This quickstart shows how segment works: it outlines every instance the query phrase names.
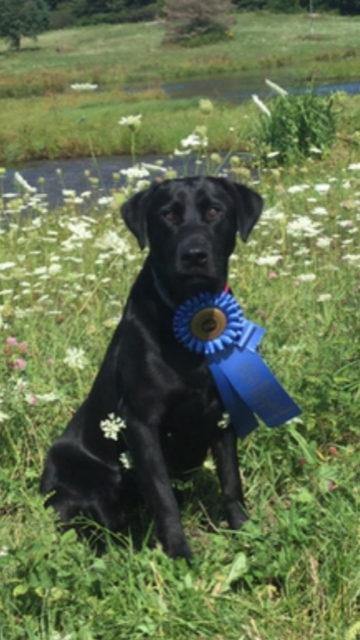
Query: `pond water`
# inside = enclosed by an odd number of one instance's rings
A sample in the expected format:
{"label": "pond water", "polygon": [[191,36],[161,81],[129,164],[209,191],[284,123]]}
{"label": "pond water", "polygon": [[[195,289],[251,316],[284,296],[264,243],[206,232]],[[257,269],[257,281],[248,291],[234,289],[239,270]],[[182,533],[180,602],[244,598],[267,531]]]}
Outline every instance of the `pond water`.
{"label": "pond water", "polygon": [[[92,177],[99,178],[98,192],[101,196],[114,186],[113,173],[132,166],[131,156],[113,156],[109,157],[98,157],[95,161],[91,158],[56,160],[42,160],[30,162],[16,168],[9,169],[6,174],[4,185],[5,193],[14,191],[13,175],[17,169],[32,187],[38,187],[39,177],[45,180],[43,191],[48,194],[49,205],[53,206],[60,205],[62,201],[62,192],[63,188],[74,190],[79,194],[90,189],[89,181],[84,171],[90,171]],[[138,158],[139,162],[155,163],[159,156],[146,156]],[[61,176],[56,172],[61,169]]]}
{"label": "pond water", "polygon": [[[109,193],[109,189],[115,186],[113,172],[119,172],[132,166],[132,160],[130,156],[109,156],[111,157],[85,158],[79,159],[39,161],[30,162],[16,168],[12,168],[7,171],[3,187],[5,193],[14,192],[14,172],[18,170],[28,183],[34,187],[39,187],[38,181],[40,177],[46,180],[42,188],[48,196],[48,203],[53,207],[61,204],[63,199],[62,190],[67,189],[75,190],[79,194],[90,189],[90,183],[84,172],[90,170],[91,176],[99,179],[97,190],[98,197]],[[186,158],[186,167],[184,159],[175,157],[170,161],[168,157],[162,157],[158,155],[137,156],[137,163],[146,163],[154,165],[159,159],[163,159],[165,168],[171,167],[178,171],[179,175],[193,175],[206,172],[195,166],[195,157]],[[241,153],[237,154],[245,159],[250,158],[252,154]],[[122,175],[117,185],[124,183],[125,179]],[[59,177],[57,170],[62,170]]]}
{"label": "pond water", "polygon": [[[214,100],[218,99],[236,102],[249,99],[253,93],[263,97],[274,94],[264,81],[266,77],[277,83],[290,93],[303,93],[311,84],[300,81],[296,82],[284,74],[274,73],[269,70],[262,75],[243,76],[237,75],[180,82],[166,84],[161,87],[171,98],[209,98]],[[314,82],[312,86],[315,92],[326,95],[339,91],[343,91],[352,94],[358,94],[360,90],[360,73],[358,79],[352,79],[348,81],[342,81],[334,79],[330,79],[325,82]]]}

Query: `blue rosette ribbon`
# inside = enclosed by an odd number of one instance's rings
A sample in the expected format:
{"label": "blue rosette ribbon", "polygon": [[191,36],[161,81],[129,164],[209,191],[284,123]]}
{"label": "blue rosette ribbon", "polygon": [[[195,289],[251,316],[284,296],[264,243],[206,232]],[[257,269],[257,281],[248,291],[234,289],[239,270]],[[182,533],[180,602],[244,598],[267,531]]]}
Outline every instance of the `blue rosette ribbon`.
{"label": "blue rosette ribbon", "polygon": [[243,312],[237,301],[230,293],[224,291],[218,294],[202,293],[187,301],[176,310],[173,323],[175,336],[188,349],[205,356],[226,410],[239,437],[244,438],[257,427],[256,413],[270,428],[279,425],[299,415],[302,411],[280,384],[262,359],[258,351],[258,345],[266,330],[244,318]]}

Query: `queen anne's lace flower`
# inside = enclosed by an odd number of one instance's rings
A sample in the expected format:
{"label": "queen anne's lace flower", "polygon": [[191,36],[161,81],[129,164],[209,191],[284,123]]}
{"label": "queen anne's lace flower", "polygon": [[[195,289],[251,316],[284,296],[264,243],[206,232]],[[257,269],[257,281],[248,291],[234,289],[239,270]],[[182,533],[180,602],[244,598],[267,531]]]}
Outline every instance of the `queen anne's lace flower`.
{"label": "queen anne's lace flower", "polygon": [[64,359],[64,363],[70,368],[74,370],[83,370],[87,363],[87,359],[86,359],[84,350],[80,348],[68,348],[66,351],[66,356]]}
{"label": "queen anne's lace flower", "polygon": [[217,424],[218,428],[223,429],[229,428],[228,427],[230,423],[230,417],[228,413],[224,413],[223,412],[222,417],[218,422]]}
{"label": "queen anne's lace flower", "polygon": [[123,419],[113,413],[110,413],[107,419],[100,421],[100,427],[104,434],[105,438],[114,440],[118,440],[118,435],[122,430],[126,429],[126,425]]}

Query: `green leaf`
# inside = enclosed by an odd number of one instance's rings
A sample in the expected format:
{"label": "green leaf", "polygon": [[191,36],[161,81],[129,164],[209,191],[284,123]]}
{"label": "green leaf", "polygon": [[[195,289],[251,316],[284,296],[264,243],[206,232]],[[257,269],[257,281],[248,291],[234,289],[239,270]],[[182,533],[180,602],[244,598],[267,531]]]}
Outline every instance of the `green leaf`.
{"label": "green leaf", "polygon": [[297,493],[290,496],[291,500],[295,502],[304,503],[308,503],[313,502],[314,498],[313,494],[312,494],[304,487]]}
{"label": "green leaf", "polygon": [[29,585],[23,584],[18,584],[13,590],[13,596],[16,597],[23,595],[24,595],[28,592],[29,588]]}
{"label": "green leaf", "polygon": [[247,559],[245,553],[241,552],[236,555],[232,564],[230,567],[229,573],[225,581],[222,591],[223,592],[229,589],[232,583],[236,581],[246,573],[248,568],[247,563]]}

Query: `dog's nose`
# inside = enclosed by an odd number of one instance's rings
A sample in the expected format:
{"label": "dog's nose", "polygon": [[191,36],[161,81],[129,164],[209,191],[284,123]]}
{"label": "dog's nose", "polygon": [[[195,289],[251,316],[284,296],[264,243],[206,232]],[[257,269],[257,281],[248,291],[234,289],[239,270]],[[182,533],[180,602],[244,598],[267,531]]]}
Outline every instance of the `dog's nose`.
{"label": "dog's nose", "polygon": [[185,266],[203,266],[207,263],[208,259],[208,254],[206,250],[202,247],[196,246],[190,246],[182,251],[181,255],[181,259]]}

